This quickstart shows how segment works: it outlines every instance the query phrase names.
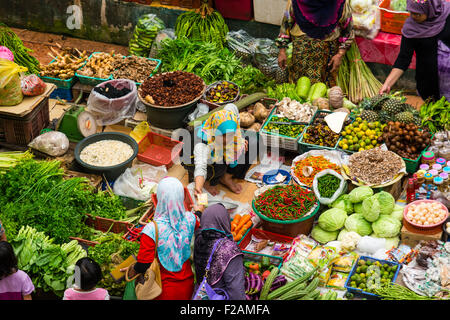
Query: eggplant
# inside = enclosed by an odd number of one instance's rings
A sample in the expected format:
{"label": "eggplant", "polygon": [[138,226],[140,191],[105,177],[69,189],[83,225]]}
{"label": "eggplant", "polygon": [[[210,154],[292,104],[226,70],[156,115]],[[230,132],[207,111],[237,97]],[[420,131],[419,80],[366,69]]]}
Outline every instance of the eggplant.
{"label": "eggplant", "polygon": [[283,275],[278,275],[274,280],[270,289],[270,291],[272,291],[280,287],[284,286],[287,282],[287,280],[285,276]]}
{"label": "eggplant", "polygon": [[249,277],[247,274],[245,277],[245,292],[248,293],[250,289],[250,282]]}

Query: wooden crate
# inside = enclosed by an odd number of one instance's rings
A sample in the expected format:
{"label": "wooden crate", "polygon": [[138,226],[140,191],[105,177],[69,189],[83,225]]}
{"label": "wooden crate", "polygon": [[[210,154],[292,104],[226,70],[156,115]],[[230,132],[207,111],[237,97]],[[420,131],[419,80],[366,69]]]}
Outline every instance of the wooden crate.
{"label": "wooden crate", "polygon": [[435,227],[429,230],[422,230],[414,227],[404,220],[403,221],[403,225],[401,231],[401,243],[409,246],[412,248],[416,246],[420,241],[441,240],[443,232],[442,226]]}

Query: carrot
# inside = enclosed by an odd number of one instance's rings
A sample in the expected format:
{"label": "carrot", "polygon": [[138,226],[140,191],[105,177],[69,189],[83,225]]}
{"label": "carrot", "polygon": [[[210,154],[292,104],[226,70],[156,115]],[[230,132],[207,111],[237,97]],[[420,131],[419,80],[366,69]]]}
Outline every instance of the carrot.
{"label": "carrot", "polygon": [[232,222],[235,222],[237,225],[241,219],[241,215],[240,214],[236,214],[234,217]]}
{"label": "carrot", "polygon": [[251,220],[251,218],[250,214],[247,214],[243,216],[240,220],[236,228],[238,230],[242,228],[247,222]]}
{"label": "carrot", "polygon": [[249,229],[252,225],[253,224],[251,220],[247,222],[245,226],[246,229]]}
{"label": "carrot", "polygon": [[231,222],[231,231],[235,231],[236,230],[237,222],[236,224],[233,220],[233,222]]}
{"label": "carrot", "polygon": [[244,228],[243,228],[236,234],[236,238],[235,241],[239,241],[241,238],[242,240],[242,238],[247,230]]}

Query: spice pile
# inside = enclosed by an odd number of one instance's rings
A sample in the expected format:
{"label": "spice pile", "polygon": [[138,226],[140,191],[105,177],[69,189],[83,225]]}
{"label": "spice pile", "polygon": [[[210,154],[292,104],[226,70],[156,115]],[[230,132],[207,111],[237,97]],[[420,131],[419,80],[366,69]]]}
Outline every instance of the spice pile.
{"label": "spice pile", "polygon": [[300,182],[309,187],[311,187],[316,174],[326,169],[330,169],[334,170],[339,173],[340,171],[339,166],[322,156],[310,156],[306,158],[299,161],[295,163],[294,173]]}
{"label": "spice pile", "polygon": [[154,60],[150,60],[146,58],[142,57],[134,56],[130,56],[123,59],[116,59],[113,65],[114,69],[113,76],[114,79],[128,79],[140,83],[144,82],[155,70],[158,64],[158,62]]}
{"label": "spice pile", "polygon": [[390,151],[386,151],[380,148],[375,148],[370,150],[365,150],[354,154],[349,157],[349,166],[350,177],[353,179],[358,179],[367,184],[373,184],[375,185],[391,181],[405,165],[400,156]]}
{"label": "spice pile", "polygon": [[179,106],[194,100],[200,96],[204,89],[204,83],[202,79],[194,74],[180,71],[174,71],[176,72],[166,73],[148,79],[140,86],[139,91],[140,95],[148,103],[159,106]]}
{"label": "spice pile", "polygon": [[94,53],[88,61],[84,67],[77,71],[77,74],[84,76],[97,78],[101,79],[105,79],[109,78],[111,74],[114,70],[114,64],[116,60],[124,59],[124,56],[120,54],[114,54],[114,52],[109,53],[101,52],[99,53]]}
{"label": "spice pile", "polygon": [[255,200],[255,207],[260,213],[269,218],[277,220],[293,220],[300,219],[310,212],[312,208],[316,203],[316,197],[312,191],[297,185],[290,185],[286,186],[276,186],[266,191]]}

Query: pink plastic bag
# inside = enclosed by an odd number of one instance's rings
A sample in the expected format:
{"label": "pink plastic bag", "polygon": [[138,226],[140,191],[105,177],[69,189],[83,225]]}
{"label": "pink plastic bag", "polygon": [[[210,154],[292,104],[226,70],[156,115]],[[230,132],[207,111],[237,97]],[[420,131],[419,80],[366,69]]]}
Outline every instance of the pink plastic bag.
{"label": "pink plastic bag", "polygon": [[21,81],[22,93],[26,96],[35,96],[40,95],[44,93],[46,88],[46,84],[36,75],[32,74],[21,79]]}
{"label": "pink plastic bag", "polygon": [[0,58],[6,59],[12,61],[14,61],[14,55],[7,47],[1,46],[0,47]]}

